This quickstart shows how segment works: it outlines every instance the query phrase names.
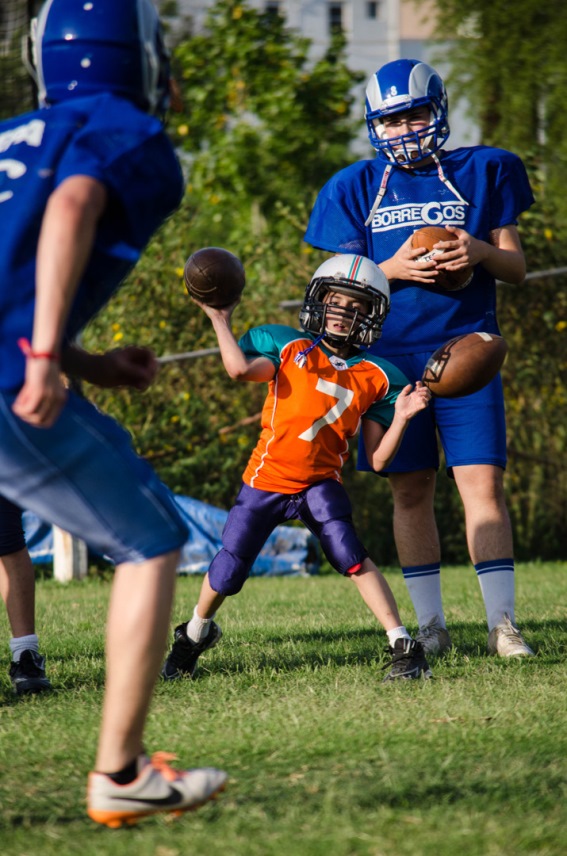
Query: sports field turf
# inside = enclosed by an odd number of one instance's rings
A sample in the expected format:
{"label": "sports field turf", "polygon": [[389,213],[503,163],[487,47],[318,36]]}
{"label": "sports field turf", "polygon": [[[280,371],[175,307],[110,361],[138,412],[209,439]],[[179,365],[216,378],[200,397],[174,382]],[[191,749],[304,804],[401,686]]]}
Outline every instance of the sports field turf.
{"label": "sports field turf", "polygon": [[[217,648],[202,657],[198,680],[158,686],[147,730],[148,749],[174,751],[184,766],[214,764],[230,772],[228,789],[218,800],[178,820],[150,819],[131,829],[113,831],[95,826],[84,811],[85,780],[94,756],[104,675],[103,640],[109,581],[94,578],[64,586],[47,579],[38,585],[38,627],[55,691],[49,696],[15,700],[8,678],[8,627],[4,614],[0,622],[4,642],[0,676],[0,850],[3,856],[101,856],[366,856],[566,856],[567,847],[567,564],[520,564],[517,569],[517,618],[537,658],[504,662],[485,655],[486,635],[480,591],[472,568],[449,568],[443,574],[444,595],[455,649],[434,664],[434,681],[382,685],[385,638],[350,583],[334,575],[250,580],[240,595],[226,602],[218,618],[225,635]],[[190,615],[200,584],[200,578],[180,578],[173,623]],[[415,629],[405,588],[398,571],[387,574],[409,628]]]}

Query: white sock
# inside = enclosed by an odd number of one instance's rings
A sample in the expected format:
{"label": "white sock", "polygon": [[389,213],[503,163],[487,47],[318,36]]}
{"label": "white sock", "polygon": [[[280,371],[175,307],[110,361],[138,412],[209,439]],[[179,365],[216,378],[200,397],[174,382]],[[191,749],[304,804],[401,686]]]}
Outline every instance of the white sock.
{"label": "white sock", "polygon": [[440,564],[436,563],[409,567],[402,567],[402,572],[417,618],[419,627],[423,628],[434,619],[445,629],[446,624],[441,597]]}
{"label": "white sock", "polygon": [[499,559],[479,563],[475,566],[485,606],[488,627],[489,631],[503,620],[505,613],[513,623],[514,622],[515,588],[514,559]]}
{"label": "white sock", "polygon": [[411,639],[411,638],[405,626],[402,625],[391,630],[386,631],[390,647],[394,647],[396,639],[403,638]]}
{"label": "white sock", "polygon": [[199,642],[207,635],[212,618],[204,619],[199,616],[197,612],[197,608],[195,606],[192,619],[187,623],[186,630],[187,636],[194,642]]}
{"label": "white sock", "polygon": [[9,643],[13,662],[19,662],[21,653],[26,650],[31,650],[39,652],[39,642],[37,634],[30,634],[23,636],[10,638]]}

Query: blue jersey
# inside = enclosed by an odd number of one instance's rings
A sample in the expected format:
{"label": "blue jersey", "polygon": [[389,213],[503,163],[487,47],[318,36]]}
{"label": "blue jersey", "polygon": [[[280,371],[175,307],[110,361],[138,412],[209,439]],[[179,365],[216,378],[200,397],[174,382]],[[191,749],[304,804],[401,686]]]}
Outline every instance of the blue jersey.
{"label": "blue jersey", "polygon": [[183,179],[176,156],[159,120],[144,113],[127,101],[107,93],[82,99],[71,100],[0,123],[0,389],[15,390],[23,383],[25,362],[16,342],[21,336],[31,340],[35,300],[35,260],[42,219],[49,195],[66,179],[74,175],[90,176],[104,184],[108,192],[108,204],[97,229],[95,246],[72,307],[65,336],[71,340],[109,299],[138,259],[149,239],[163,221],[180,203],[183,191]]}
{"label": "blue jersey", "polygon": [[[387,176],[386,192],[371,216],[385,171],[385,163],[378,158],[360,161],[338,172],[322,189],[316,201],[304,240],[318,248],[337,253],[357,253],[368,256],[378,264],[392,257],[414,231],[428,225],[453,225],[464,229],[479,240],[488,241],[492,230],[517,223],[518,215],[534,202],[524,165],[518,157],[503,150],[478,145],[440,153],[441,173],[436,164],[407,169],[392,167]],[[495,278],[481,265],[477,265],[471,283],[461,291],[447,292],[437,287],[404,280],[391,281],[391,309],[385,322],[381,339],[371,349],[384,356],[431,351],[455,335],[482,330],[497,333]]]}

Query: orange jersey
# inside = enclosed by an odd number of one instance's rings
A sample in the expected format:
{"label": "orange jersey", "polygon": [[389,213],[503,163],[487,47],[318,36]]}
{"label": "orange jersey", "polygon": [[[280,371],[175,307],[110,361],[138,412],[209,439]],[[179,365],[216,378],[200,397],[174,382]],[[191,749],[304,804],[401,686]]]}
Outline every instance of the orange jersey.
{"label": "orange jersey", "polygon": [[362,351],[345,361],[335,356],[320,343],[306,354],[303,367],[294,360],[313,343],[315,336],[276,324],[251,329],[239,342],[247,357],[264,356],[272,360],[278,371],[270,384],[262,414],[262,431],[243,476],[244,483],[261,490],[288,494],[298,492],[312,484],[330,478],[341,482],[341,469],[349,454],[349,439],[356,434],[363,416],[379,422],[387,428],[392,422],[395,400],[407,381],[401,372],[387,361]]}

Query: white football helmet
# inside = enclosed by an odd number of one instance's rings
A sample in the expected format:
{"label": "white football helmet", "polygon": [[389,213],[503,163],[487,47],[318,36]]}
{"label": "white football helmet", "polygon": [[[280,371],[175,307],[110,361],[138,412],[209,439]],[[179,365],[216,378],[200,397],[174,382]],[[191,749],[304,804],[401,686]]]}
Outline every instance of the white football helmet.
{"label": "white football helmet", "polygon": [[[303,329],[322,337],[332,345],[369,347],[380,337],[382,328],[390,306],[390,290],[387,278],[374,262],[363,256],[351,254],[342,254],[327,260],[316,270],[306,290],[304,302],[299,314],[299,320]],[[360,310],[334,306],[333,315],[340,314],[350,325],[346,334],[338,336],[326,332],[326,316],[329,305],[323,301],[329,291],[345,294],[367,301],[369,309],[364,314]]]}
{"label": "white football helmet", "polygon": [[[401,59],[386,64],[372,76],[367,86],[365,116],[368,128],[370,141],[381,157],[393,163],[416,163],[438,151],[448,139],[450,131],[448,120],[448,99],[443,81],[435,69],[423,62],[413,59]],[[427,127],[392,138],[387,138],[383,118],[419,106],[428,106],[430,111],[430,122]]]}

